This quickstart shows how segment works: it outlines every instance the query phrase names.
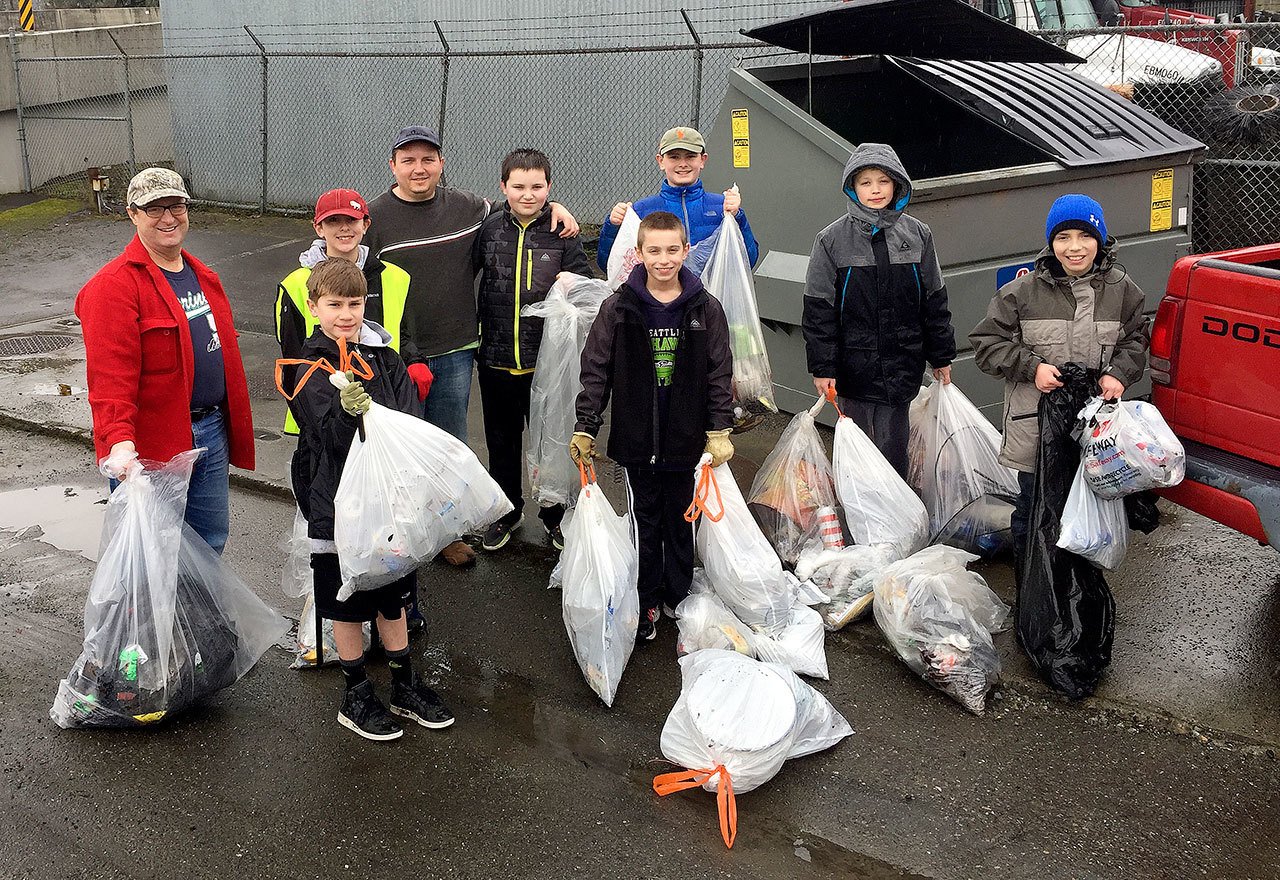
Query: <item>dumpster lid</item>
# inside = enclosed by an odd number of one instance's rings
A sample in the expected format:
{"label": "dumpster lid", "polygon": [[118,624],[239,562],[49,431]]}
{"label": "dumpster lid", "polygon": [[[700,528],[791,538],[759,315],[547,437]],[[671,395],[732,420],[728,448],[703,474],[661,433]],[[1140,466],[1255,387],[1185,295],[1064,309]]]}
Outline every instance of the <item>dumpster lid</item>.
{"label": "dumpster lid", "polygon": [[827,55],[889,55],[922,58],[987,61],[1079,63],[1084,60],[1064,49],[972,7],[963,0],[847,0],[836,5],[801,16],[742,31],[743,35],[793,51]]}

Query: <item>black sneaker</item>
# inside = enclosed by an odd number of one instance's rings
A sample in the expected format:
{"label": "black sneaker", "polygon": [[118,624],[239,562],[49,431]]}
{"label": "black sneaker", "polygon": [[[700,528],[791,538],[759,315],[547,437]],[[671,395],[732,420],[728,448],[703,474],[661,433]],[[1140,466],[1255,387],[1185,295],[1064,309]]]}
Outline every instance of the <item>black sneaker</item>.
{"label": "black sneaker", "polygon": [[660,610],[657,606],[649,609],[642,610],[637,629],[636,638],[637,642],[644,640],[653,640],[656,636],[656,623],[660,616]]}
{"label": "black sneaker", "polygon": [[390,716],[385,708],[374,692],[373,683],[367,680],[345,692],[341,708],[338,714],[338,723],[364,738],[375,741],[387,741],[403,736],[403,730]]}
{"label": "black sneaker", "polygon": [[565,546],[563,533],[559,524],[552,526],[547,526],[543,524],[551,544],[556,551],[563,551]]}
{"label": "black sneaker", "polygon": [[454,716],[435,691],[423,684],[415,675],[412,686],[394,684],[390,704],[390,712],[398,716],[412,720],[425,727],[435,729],[446,728],[454,723]]}
{"label": "black sneaker", "polygon": [[488,527],[482,539],[482,548],[490,552],[499,550],[509,542],[512,532],[522,523],[522,515],[518,514],[514,519],[502,518]]}

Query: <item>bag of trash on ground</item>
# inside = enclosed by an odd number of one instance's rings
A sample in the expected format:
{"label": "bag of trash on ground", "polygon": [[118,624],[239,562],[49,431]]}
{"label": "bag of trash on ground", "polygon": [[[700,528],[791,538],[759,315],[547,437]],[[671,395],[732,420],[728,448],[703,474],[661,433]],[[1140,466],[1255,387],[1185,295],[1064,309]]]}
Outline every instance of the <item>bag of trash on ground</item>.
{"label": "bag of trash on ground", "polygon": [[1016,473],[998,462],[1001,436],[955,384],[933,382],[923,392],[923,406],[913,408],[912,435],[918,434],[921,451],[919,491],[929,514],[930,542],[952,545],[985,557],[1012,548],[1010,519],[1019,490]]}
{"label": "bag of trash on ground", "polygon": [[838,512],[832,468],[816,426],[815,417],[826,402],[821,397],[811,408],[794,416],[761,466],[749,489],[748,506],[766,537],[784,563],[794,567],[804,546],[811,542],[824,546],[843,546],[843,534]]}
{"label": "bag of trash on ground", "polygon": [[281,591],[287,598],[299,598],[310,595],[313,590],[313,579],[311,565],[311,546],[308,534],[308,524],[300,509],[295,508],[295,514],[290,534],[279,542],[278,547],[286,556],[281,576]]}
{"label": "bag of trash on ground", "polygon": [[606,263],[607,285],[612,290],[617,290],[626,282],[634,268],[641,263],[637,251],[637,239],[639,226],[641,219],[632,208],[628,208],[618,233],[610,250]]}
{"label": "bag of trash on ground", "polygon": [[758,662],[735,652],[709,649],[681,657],[681,692],[663,727],[660,742],[664,758],[688,770],[658,775],[652,785],[660,797],[697,786],[717,794],[722,838],[731,847],[736,836],[736,794],[753,790],[774,777],[786,759],[805,756],[830,747],[854,732],[846,720],[821,694],[780,665]]}
{"label": "bag of trash on ground", "polygon": [[983,712],[988,694],[1000,681],[1000,663],[991,635],[1007,628],[1010,609],[992,592],[980,575],[965,569],[977,556],[949,546],[934,545],[882,569],[875,578],[875,597],[872,607],[877,624],[899,657],[913,670],[975,715]]}
{"label": "bag of trash on ground", "polygon": [[823,593],[827,600],[820,612],[826,629],[833,632],[862,617],[871,608],[876,573],[902,557],[894,544],[886,543],[869,545],[853,545],[837,548],[827,548],[820,545],[808,545],[802,552],[796,567],[796,576],[806,583],[811,584]]}
{"label": "bag of trash on ground", "polygon": [[731,650],[767,662],[777,663],[796,673],[825,679],[829,677],[825,653],[823,622],[818,612],[797,601],[793,603],[787,624],[776,634],[753,630],[741,621],[715,593],[701,569],[696,569],[690,593],[675,609],[679,634],[676,651],[681,655],[709,648]]}
{"label": "bag of trash on ground", "polygon": [[[398,580],[438,554],[444,547],[467,534],[480,531],[514,509],[512,504],[466,444],[427,421],[373,402],[362,418],[365,438],[354,437],[334,498],[334,535],[343,583],[337,598],[344,600],[357,590],[373,589]],[[329,377],[336,387],[344,387],[347,381],[341,372]]]}
{"label": "bag of trash on ground", "polygon": [[[316,621],[313,596],[309,593],[306,597],[300,613],[295,639],[295,657],[289,668],[296,669],[317,668]],[[323,643],[323,665],[328,666],[337,664],[339,660],[333,629],[333,621],[329,619],[322,620]],[[362,625],[363,644],[364,650],[368,651],[372,643],[371,624],[367,621]]]}
{"label": "bag of trash on ground", "polygon": [[1114,570],[1121,564],[1127,551],[1129,527],[1124,498],[1104,499],[1093,492],[1085,472],[1086,462],[1082,461],[1072,482],[1062,515],[1060,532],[1056,546],[1081,556],[1104,569]]}
{"label": "bag of trash on ground", "polygon": [[729,466],[724,464],[712,469],[709,455],[704,455],[694,471],[695,487],[694,499],[686,515],[688,522],[698,521],[695,544],[712,588],[740,620],[752,628],[776,634],[789,624],[796,595],[795,581],[787,576],[777,555],[753,519]]}
{"label": "bag of trash on ground", "polygon": [[1114,631],[1114,599],[1100,570],[1085,558],[1057,546],[1064,507],[1082,459],[1081,447],[1074,435],[1078,414],[1097,387],[1098,372],[1070,362],[1060,368],[1061,387],[1041,396],[1039,407],[1040,438],[1026,552],[1020,566],[1018,581],[1017,622],[1019,642],[1035,668],[1049,686],[1075,700],[1093,694],[1110,660]]}
{"label": "bag of trash on ground", "polygon": [[564,530],[565,548],[561,556],[562,600],[563,618],[572,648],[587,682],[607,706],[611,706],[624,669],[634,647],[640,612],[637,585],[639,561],[628,516],[618,516],[596,482],[594,471],[583,468],[580,473],[581,487],[573,516]]}
{"label": "bag of trash on ground", "polygon": [[745,431],[759,424],[767,413],[777,412],[774,396],[772,374],[760,322],[751,267],[742,233],[734,216],[726,213],[717,233],[717,240],[701,275],[705,287],[723,306],[729,329],[733,363],[732,395],[735,431]]}
{"label": "bag of trash on ground", "polygon": [[921,500],[902,479],[861,429],[849,418],[841,414],[836,425],[833,452],[833,464],[837,496],[842,506],[848,533],[854,543],[861,545],[892,543],[897,547],[899,555],[905,557],[925,546],[928,540],[928,515]]}
{"label": "bag of trash on ground", "polygon": [[566,452],[576,422],[575,403],[580,387],[581,356],[587,333],[603,301],[612,292],[605,282],[566,273],[556,281],[543,301],[521,307],[520,316],[543,319],[543,330],[530,392],[529,427],[530,433],[527,458],[532,498],[539,506],[570,505],[576,496],[579,481],[576,467]]}
{"label": "bag of trash on ground", "polygon": [[201,450],[190,450],[165,463],[137,463],[109,499],[103,529],[102,548],[85,607],[83,649],[59,688],[49,715],[59,727],[130,727],[155,723],[236,682],[289,628],[286,620],[257,597],[183,520],[191,470]]}
{"label": "bag of trash on ground", "polygon": [[1088,402],[1079,414],[1083,424],[1082,436],[1084,473],[1095,493],[1102,499],[1115,499],[1146,490],[1171,487],[1180,483],[1185,475],[1185,450],[1154,405],[1143,401],[1106,402],[1099,396]]}

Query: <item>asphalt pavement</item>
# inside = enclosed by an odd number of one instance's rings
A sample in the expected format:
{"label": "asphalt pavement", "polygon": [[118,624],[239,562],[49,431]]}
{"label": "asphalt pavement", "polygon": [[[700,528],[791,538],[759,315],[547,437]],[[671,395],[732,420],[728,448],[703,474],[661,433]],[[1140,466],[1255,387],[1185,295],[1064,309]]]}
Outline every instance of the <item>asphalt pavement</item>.
{"label": "asphalt pavement", "polygon": [[[1276,748],[1280,745],[1280,581],[1275,553],[1191,513],[1164,504],[1161,530],[1136,540],[1123,569],[1110,579],[1119,606],[1115,659],[1097,698],[1068,704],[1039,685],[1007,633],[997,637],[1007,681],[985,716],[976,719],[916,678],[889,652],[872,622],[827,636],[831,681],[814,683],[850,721],[856,733],[832,750],[789,763],[771,783],[739,798],[739,839],[729,852],[718,837],[714,797],[698,790],[658,799],[649,784],[663,764],[657,734],[679,690],[672,621],[663,620],[658,639],[637,649],[612,710],[603,708],[583,682],[565,639],[558,594],[545,588],[555,557],[534,521],[505,549],[466,571],[430,564],[420,575],[432,631],[414,655],[458,713],[458,724],[443,733],[417,728],[392,745],[360,742],[333,722],[341,683],[336,671],[291,671],[286,648],[272,649],[246,678],[196,711],[154,731],[64,733],[47,720],[48,704],[76,654],[105,493],[88,451],[82,348],[70,309],[76,291],[131,235],[128,222],[77,215],[37,228],[8,227],[0,210],[0,340],[29,335],[70,336],[67,346],[36,357],[0,358],[0,635],[0,804],[0,877],[340,877],[412,871],[426,877],[1128,877],[1276,877],[1280,858]],[[254,400],[260,467],[237,477],[228,562],[265,600],[296,616],[277,586],[292,506],[282,490],[291,441],[278,433],[283,408],[271,385],[273,290],[311,239],[306,221],[196,213],[188,247],[219,272],[232,299]],[[734,472],[745,487],[786,422],[782,416],[740,439]],[[978,566],[1005,601],[1013,599],[1007,562]],[[485,459],[478,406],[472,408],[471,445]]]}

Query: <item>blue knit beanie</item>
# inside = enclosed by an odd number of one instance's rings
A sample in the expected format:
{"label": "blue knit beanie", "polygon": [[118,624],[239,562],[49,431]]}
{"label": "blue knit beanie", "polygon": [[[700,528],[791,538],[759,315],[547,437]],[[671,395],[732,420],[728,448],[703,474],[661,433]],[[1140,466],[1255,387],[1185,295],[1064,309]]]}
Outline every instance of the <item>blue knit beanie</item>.
{"label": "blue knit beanie", "polygon": [[1069,194],[1060,197],[1054,202],[1049,211],[1045,228],[1047,242],[1051,243],[1056,234],[1065,229],[1079,229],[1097,238],[1100,245],[1105,245],[1108,235],[1102,209],[1099,203],[1090,197],[1080,194]]}

